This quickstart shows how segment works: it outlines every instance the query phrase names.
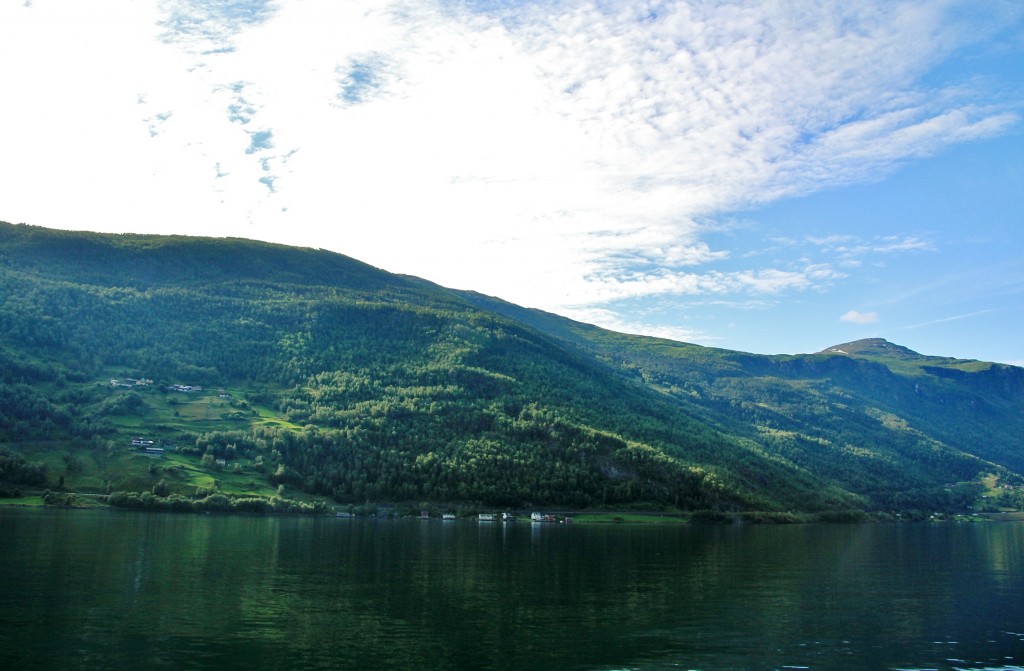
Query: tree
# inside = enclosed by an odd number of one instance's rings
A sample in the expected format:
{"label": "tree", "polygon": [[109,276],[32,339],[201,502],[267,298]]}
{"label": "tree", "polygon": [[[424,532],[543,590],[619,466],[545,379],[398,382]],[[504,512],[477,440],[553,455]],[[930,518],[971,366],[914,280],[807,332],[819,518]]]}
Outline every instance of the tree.
{"label": "tree", "polygon": [[153,494],[160,497],[166,497],[170,495],[170,490],[165,480],[166,479],[162,479],[152,487],[152,492]]}

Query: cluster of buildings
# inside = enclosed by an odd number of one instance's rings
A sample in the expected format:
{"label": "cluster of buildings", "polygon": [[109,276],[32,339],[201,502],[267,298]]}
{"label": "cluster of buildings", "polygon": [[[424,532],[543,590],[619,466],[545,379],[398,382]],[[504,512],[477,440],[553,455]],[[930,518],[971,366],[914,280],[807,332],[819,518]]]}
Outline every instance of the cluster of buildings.
{"label": "cluster of buildings", "polygon": [[201,392],[203,391],[203,388],[199,386],[186,385],[174,384],[169,387],[170,390],[175,391],[188,393]]}
{"label": "cluster of buildings", "polygon": [[151,440],[141,437],[134,437],[131,441],[131,445],[138,448],[144,453],[155,456],[162,456],[164,453],[164,448],[156,446],[153,440]]}
{"label": "cluster of buildings", "polygon": [[[132,388],[149,386],[153,384],[153,380],[145,378],[136,379],[132,378],[122,378],[120,379],[110,379],[110,385],[113,387]],[[203,387],[191,385],[173,384],[166,388],[172,391],[191,393],[200,392],[204,391]],[[232,397],[221,390],[220,398],[230,398]]]}
{"label": "cluster of buildings", "polygon": [[[530,518],[531,523],[573,523],[572,517],[567,516],[560,518],[554,515],[536,512],[532,512]],[[478,520],[482,522],[497,521],[499,517],[497,513],[479,513]],[[518,518],[514,513],[508,512],[504,512],[500,514],[500,518],[504,522],[515,522]]]}
{"label": "cluster of buildings", "polygon": [[154,380],[143,378],[139,379],[127,378],[122,379],[110,379],[110,385],[116,387],[122,387],[131,388],[135,387],[148,386],[152,384]]}

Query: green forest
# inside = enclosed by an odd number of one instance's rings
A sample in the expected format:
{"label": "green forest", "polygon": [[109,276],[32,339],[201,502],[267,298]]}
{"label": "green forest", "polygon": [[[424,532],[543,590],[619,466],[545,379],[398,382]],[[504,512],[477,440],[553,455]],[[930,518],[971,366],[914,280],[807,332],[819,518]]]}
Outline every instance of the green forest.
{"label": "green forest", "polygon": [[379,504],[469,510],[533,508],[838,514],[871,512],[888,514],[1020,509],[1024,457],[1024,368],[921,355],[879,339],[842,345],[842,353],[763,356],[612,332],[470,292],[448,290],[420,279],[390,274],[339,254],[243,240],[69,232],[0,223],[0,498],[38,497],[46,503],[189,511],[306,512],[363,509]]}

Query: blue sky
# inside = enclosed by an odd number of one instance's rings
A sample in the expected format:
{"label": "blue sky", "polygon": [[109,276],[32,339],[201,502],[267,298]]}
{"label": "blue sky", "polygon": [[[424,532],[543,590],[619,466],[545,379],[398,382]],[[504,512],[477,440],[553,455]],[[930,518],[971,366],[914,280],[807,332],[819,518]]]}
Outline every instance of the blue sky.
{"label": "blue sky", "polygon": [[881,336],[925,353],[1024,364],[1024,89],[1024,5],[1016,1],[828,2],[549,2],[262,0],[96,0],[29,0],[0,6],[0,219],[66,229],[244,237],[338,251],[386,269],[485,293],[619,330],[759,353],[804,353],[862,337]]}

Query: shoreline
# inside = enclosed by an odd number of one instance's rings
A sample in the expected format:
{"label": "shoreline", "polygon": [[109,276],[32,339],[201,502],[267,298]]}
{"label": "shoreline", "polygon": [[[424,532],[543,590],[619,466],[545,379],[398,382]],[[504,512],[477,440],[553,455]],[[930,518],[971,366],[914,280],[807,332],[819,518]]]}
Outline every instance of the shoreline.
{"label": "shoreline", "polygon": [[[870,513],[862,511],[829,511],[817,513],[786,513],[759,511],[724,513],[709,511],[669,512],[583,510],[579,511],[560,511],[554,514],[562,520],[542,522],[530,521],[528,514],[519,513],[517,519],[507,521],[495,520],[504,524],[534,524],[557,525],[566,523],[588,525],[628,525],[661,526],[836,524],[850,524],[946,522],[967,523],[998,522],[1024,522],[1024,511],[1016,511],[920,516],[908,514]],[[319,512],[272,510],[263,511],[247,510],[177,510],[165,508],[143,508],[118,506],[99,501],[89,504],[54,505],[45,503],[39,495],[0,499],[0,509],[105,510],[128,512],[153,513],[323,517],[335,519],[422,519],[428,521],[441,521],[440,516],[421,517],[411,512],[397,514],[393,508],[383,513],[360,515],[342,515],[334,510]],[[457,521],[477,521],[475,512],[458,517]],[[100,498],[101,494],[73,494],[80,497]]]}

